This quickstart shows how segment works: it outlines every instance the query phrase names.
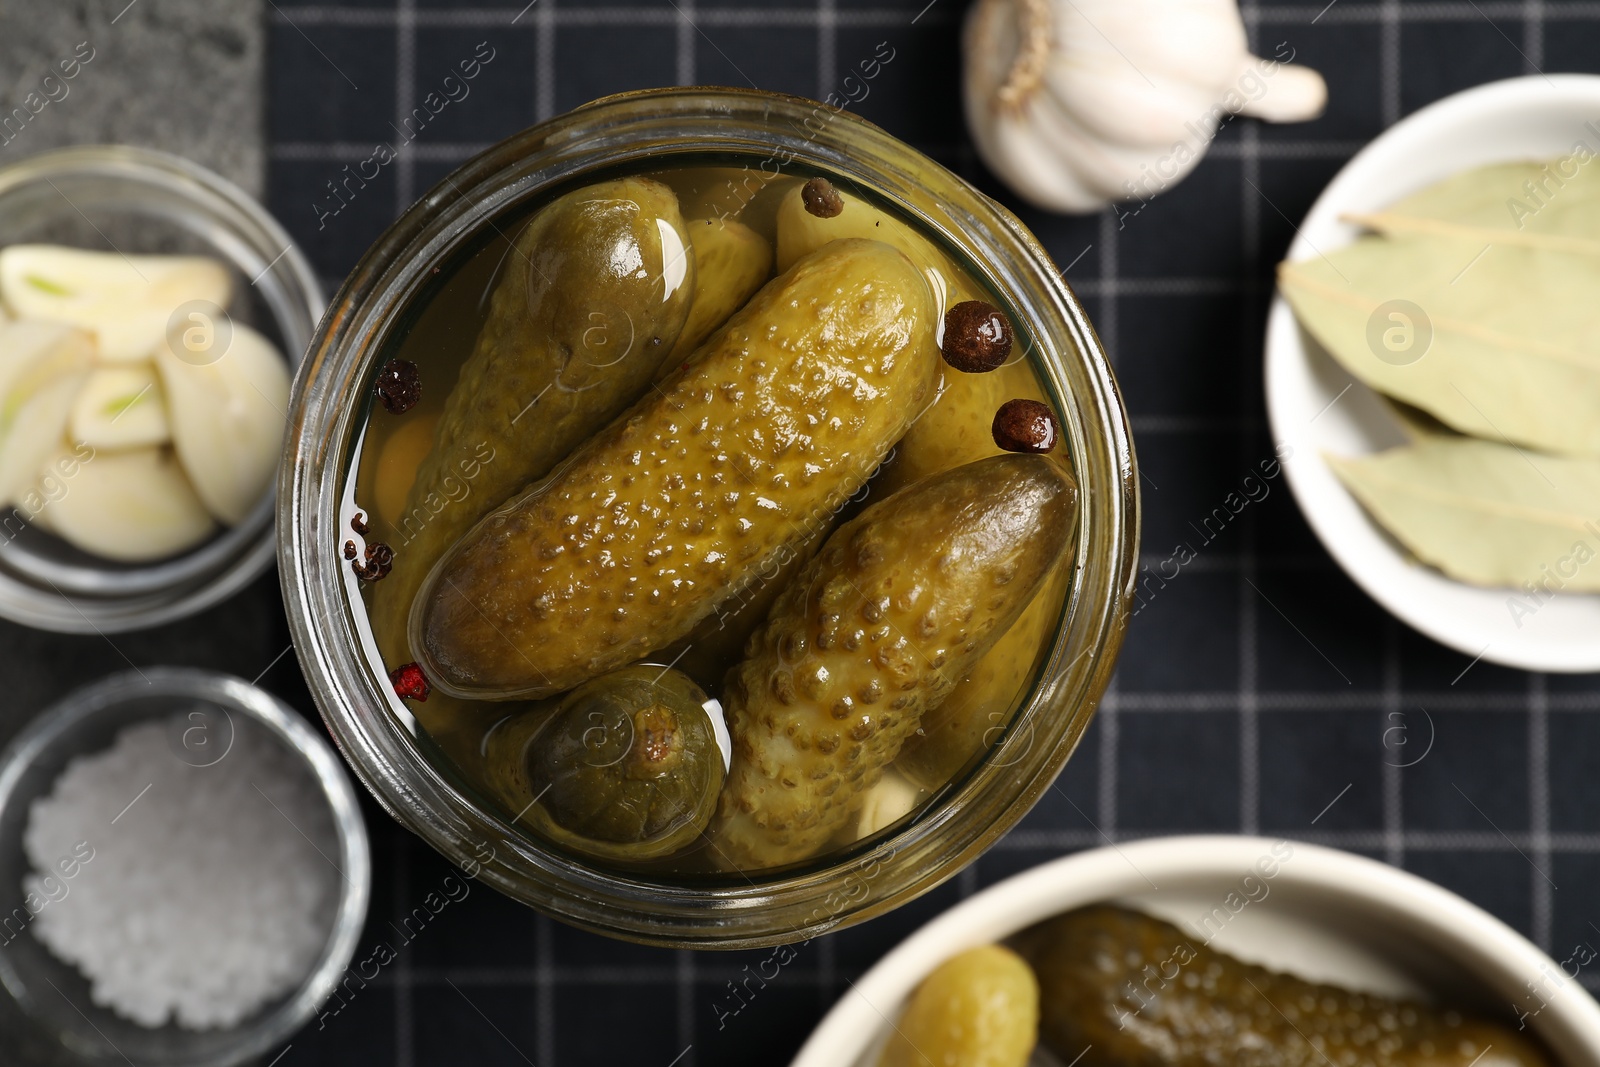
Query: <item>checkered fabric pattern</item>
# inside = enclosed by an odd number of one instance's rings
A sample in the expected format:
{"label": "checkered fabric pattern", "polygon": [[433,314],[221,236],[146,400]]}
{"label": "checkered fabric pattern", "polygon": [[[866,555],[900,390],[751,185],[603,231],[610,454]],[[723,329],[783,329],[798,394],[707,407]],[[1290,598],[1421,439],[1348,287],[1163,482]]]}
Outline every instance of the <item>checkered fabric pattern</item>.
{"label": "checkered fabric pattern", "polygon": [[[851,980],[916,925],[981,886],[1059,854],[1112,841],[1171,832],[1232,831],[1289,835],[1378,856],[1463,893],[1562,958],[1574,942],[1600,940],[1600,786],[1586,765],[1600,738],[1600,690],[1592,679],[1530,675],[1469,661],[1396,623],[1347,580],[1310,534],[1281,481],[1210,541],[1195,529],[1272,449],[1263,414],[1260,347],[1273,267],[1316,194],[1353,151],[1404,114],[1468,85],[1527,72],[1600,69],[1600,3],[1318,2],[1244,6],[1254,48],[1265,55],[1283,42],[1329,79],[1330,109],[1315,123],[1277,127],[1232,122],[1191,177],[1135,215],[1063,218],[1022,210],[1088,307],[1125,388],[1144,476],[1144,558],[1153,567],[1185,542],[1200,554],[1164,587],[1149,583],[1112,688],[1076,757],[1037,809],[987,856],[947,886],[895,914],[810,944],[768,985],[743,981],[767,954],[697,954],[636,948],[577,933],[483,890],[418,937],[384,981],[340,1016],[298,1038],[290,1062],[479,1063],[702,1065],[784,1061]],[[963,128],[957,77],[961,0],[788,3],[745,0],[544,1],[464,8],[403,0],[330,7],[277,3],[269,43],[269,202],[332,285],[396,213],[468,156],[515,130],[608,92],[675,83],[750,85],[823,98],[882,40],[897,52],[857,110],[1003,200],[1015,201],[977,162]],[[481,42],[494,51],[465,99],[448,103],[401,158],[320,228],[315,207],[344,165],[366,157]],[[378,887],[369,936],[380,939],[448,869],[424,847],[379,821]]]}
{"label": "checkered fabric pattern", "polygon": [[[1600,737],[1600,687],[1593,678],[1528,675],[1450,653],[1392,620],[1344,577],[1310,534],[1281,480],[1215,537],[1196,528],[1271,450],[1262,401],[1261,341],[1273,270],[1313,198],[1352,152],[1399,117],[1459,88],[1520,73],[1600,69],[1600,3],[1484,0],[1245,3],[1244,14],[1257,53],[1285,42],[1329,80],[1330,108],[1316,123],[1278,127],[1231,122],[1192,176],[1135,215],[1062,218],[1021,210],[1088,307],[1127,393],[1143,474],[1145,563],[1155,567],[1184,542],[1199,556],[1141,602],[1114,684],[1078,753],[1036,810],[970,870],[898,913],[805,945],[775,981],[744,983],[767,953],[701,954],[639,948],[575,932],[478,886],[407,942],[396,926],[451,869],[369,804],[376,851],[375,897],[362,945],[396,944],[399,958],[344,1007],[295,1037],[280,1064],[694,1066],[784,1062],[847,984],[921,922],[984,885],[1066,852],[1161,833],[1226,830],[1291,836],[1376,856],[1461,892],[1563,959],[1577,942],[1600,943],[1600,779],[1590,768]],[[674,83],[747,84],[822,98],[883,40],[897,51],[857,110],[1009,203],[1015,201],[977,162],[962,127],[957,69],[962,0],[482,0],[469,9],[426,0],[346,0],[346,7],[269,0],[269,202],[332,288],[394,216],[460,162],[505,135],[607,92]],[[288,641],[270,577],[230,604],[181,626],[106,642],[34,635],[6,627],[0,637],[25,661],[20,698],[35,708],[93,670],[182,659],[254,676]],[[333,215],[326,185],[386,141],[465,58],[482,62],[465,98],[448,100],[403,153]],[[312,705],[288,657],[267,667],[261,680],[309,712]]]}

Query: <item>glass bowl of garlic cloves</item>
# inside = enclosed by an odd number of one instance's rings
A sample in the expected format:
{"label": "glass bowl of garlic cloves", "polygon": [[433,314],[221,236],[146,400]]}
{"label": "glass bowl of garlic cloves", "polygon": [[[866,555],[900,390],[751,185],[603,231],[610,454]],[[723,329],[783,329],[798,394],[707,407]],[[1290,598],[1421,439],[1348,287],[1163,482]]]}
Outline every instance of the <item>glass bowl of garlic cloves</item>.
{"label": "glass bowl of garlic cloves", "polygon": [[273,560],[272,503],[291,378],[324,304],[311,268],[278,224],[242,190],[193,163],[162,153],[119,145],[52,151],[0,169],[0,616],[49,630],[88,633],[138,629],[184,617],[226,598],[260,574]]}
{"label": "glass bowl of garlic cloves", "polygon": [[668,946],[748,947],[796,941],[888,910],[954,875],[1024,815],[1070,757],[1109,678],[1127,617],[1137,550],[1137,491],[1129,428],[1108,362],[1082,310],[1039,244],[1006,210],[880,129],[822,103],[758,92],[685,87],[609,97],[506,140],[449,175],[378,240],[335,298],[297,383],[279,492],[280,572],[294,639],[325,720],[365,783],[396,816],[470,874],[563,921],[618,937]]}

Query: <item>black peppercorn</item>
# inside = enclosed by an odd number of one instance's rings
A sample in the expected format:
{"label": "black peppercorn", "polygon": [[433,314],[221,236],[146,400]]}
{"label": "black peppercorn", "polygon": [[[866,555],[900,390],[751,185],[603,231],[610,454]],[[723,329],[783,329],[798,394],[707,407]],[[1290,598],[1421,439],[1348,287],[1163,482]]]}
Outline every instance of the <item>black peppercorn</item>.
{"label": "black peppercorn", "polygon": [[973,300],[957,303],[946,313],[941,351],[946,362],[955,369],[967,373],[979,373],[991,371],[1003,365],[1009,356],[1012,346],[1013,335],[1011,327],[1005,316],[996,307],[986,302]]}
{"label": "black peppercorn", "polygon": [[375,386],[376,395],[385,409],[392,414],[399,415],[409,410],[420,400],[421,390],[418,367],[413,363],[402,359],[392,359],[380,369]]}
{"label": "black peppercorn", "polygon": [[1037,401],[1026,399],[1013,399],[1002,405],[997,412],[992,425],[992,433],[995,443],[1001,448],[1010,452],[1043,454],[1053,451],[1059,436],[1059,425],[1049,407]]}
{"label": "black peppercorn", "polygon": [[815,217],[824,218],[835,218],[843,211],[844,205],[839,193],[826,178],[814,177],[806,182],[801,190],[802,200],[807,211]]}

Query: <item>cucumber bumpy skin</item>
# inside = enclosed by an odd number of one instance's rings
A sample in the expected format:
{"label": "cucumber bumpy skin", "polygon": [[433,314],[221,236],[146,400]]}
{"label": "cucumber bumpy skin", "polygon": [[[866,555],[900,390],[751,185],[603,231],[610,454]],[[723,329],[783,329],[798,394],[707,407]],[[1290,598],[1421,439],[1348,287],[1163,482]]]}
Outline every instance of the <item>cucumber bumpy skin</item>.
{"label": "cucumber bumpy skin", "polygon": [[722,863],[742,870],[800,861],[816,853],[842,828],[929,709],[935,707],[1028,605],[1068,543],[1076,512],[1076,488],[1043,457],[1007,454],[944,472],[883,499],[837,530],[817,557],[781,595],[764,627],[751,640],[746,659],[729,671],[724,702],[735,753],[711,840]]}
{"label": "cucumber bumpy skin", "polygon": [[[1044,591],[974,667],[940,708],[925,718],[917,735],[909,740],[897,763],[910,780],[925,788],[936,790],[1000,736],[1033,682],[1035,665],[1059,622],[1062,603],[1073,577],[1073,555],[1067,552],[1058,563]],[[988,373],[969,374],[944,368],[944,387],[933,405],[898,444],[894,458],[881,473],[877,483],[888,492],[946,469],[1000,453],[990,430],[996,410],[1009,399],[1024,398],[1050,403],[1027,363],[1017,362]],[[1070,461],[1066,448],[1059,448],[1047,458],[1071,476]]]}
{"label": "cucumber bumpy skin", "polygon": [[1081,1056],[1079,1067],[1210,1067],[1224,1063],[1253,1067],[1546,1067],[1548,1060],[1528,1040],[1497,1024],[1466,1018],[1456,1012],[1318,984],[1233,959],[1170,924],[1122,907],[1094,906],[1063,914],[1018,935],[1019,948],[1035,969],[1041,989],[1041,1041],[1063,1062]]}
{"label": "cucumber bumpy skin", "polygon": [[486,319],[448,397],[429,451],[417,471],[391,540],[397,551],[393,571],[372,593],[371,616],[380,650],[391,667],[415,658],[406,646],[406,627],[414,597],[436,561],[476,522],[533,479],[541,477],[595,431],[640,397],[670,354],[688,318],[696,279],[693,254],[673,191],[661,182],[635,177],[587,185],[550,202],[529,221],[503,260]]}
{"label": "cucumber bumpy skin", "polygon": [[412,612],[412,644],[431,681],[444,692],[468,698],[504,699],[558,693],[683,636],[717,607],[719,598],[790,543],[797,543],[859,489],[931,396],[936,369],[926,356],[934,319],[927,287],[907,257],[884,243],[836,241],[768,284],[676,374],[594,437],[544,482],[477,524],[438,566]]}
{"label": "cucumber bumpy skin", "polygon": [[1000,740],[1035,681],[1036,666],[1049,647],[1047,643],[1060,622],[1073,574],[1074,551],[1069,550],[1061,556],[1035,600],[965,675],[946,700],[924,717],[916,734],[907,741],[895,764],[912,783],[926,790],[940,789],[957,773]]}

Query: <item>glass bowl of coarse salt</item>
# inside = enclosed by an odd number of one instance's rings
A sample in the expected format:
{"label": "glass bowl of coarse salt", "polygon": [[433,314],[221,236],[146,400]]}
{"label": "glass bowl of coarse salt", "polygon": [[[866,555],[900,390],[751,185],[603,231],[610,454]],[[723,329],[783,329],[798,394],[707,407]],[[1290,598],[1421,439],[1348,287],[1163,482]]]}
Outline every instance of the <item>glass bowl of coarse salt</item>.
{"label": "glass bowl of coarse salt", "polygon": [[278,1052],[310,1020],[346,975],[366,913],[371,881],[369,845],[355,792],[336,754],[299,714],[256,686],[219,673],[183,668],[142,668],[112,676],[74,692],[32,720],[0,758],[0,982],[32,1022],[71,1059],[96,1063],[136,1063],[143,1067],[222,1067]]}

